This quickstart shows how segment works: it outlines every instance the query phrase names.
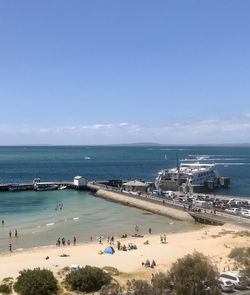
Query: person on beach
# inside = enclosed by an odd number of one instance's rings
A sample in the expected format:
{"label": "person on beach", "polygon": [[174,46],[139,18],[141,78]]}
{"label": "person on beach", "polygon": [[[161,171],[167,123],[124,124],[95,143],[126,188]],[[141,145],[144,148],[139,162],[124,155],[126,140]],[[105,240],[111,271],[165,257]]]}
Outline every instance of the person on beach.
{"label": "person on beach", "polygon": [[114,244],[114,237],[112,236],[110,240],[110,244]]}
{"label": "person on beach", "polygon": [[163,240],[166,245],[166,234],[164,234],[163,239]]}
{"label": "person on beach", "polygon": [[90,240],[92,243],[93,241],[93,237],[91,235]]}
{"label": "person on beach", "polygon": [[2,220],[2,227],[4,224],[4,220]]}
{"label": "person on beach", "polygon": [[9,236],[11,239],[12,234],[11,229],[9,232]]}
{"label": "person on beach", "polygon": [[12,252],[12,244],[10,242],[9,247],[9,251]]}
{"label": "person on beach", "polygon": [[59,237],[56,244],[58,246],[60,246],[61,242],[60,237]]}
{"label": "person on beach", "polygon": [[102,244],[102,239],[100,235],[99,240],[99,244]]}
{"label": "person on beach", "polygon": [[73,241],[74,247],[76,244],[76,237],[74,236]]}
{"label": "person on beach", "polygon": [[17,230],[16,228],[15,231],[15,237],[18,237]]}
{"label": "person on beach", "polygon": [[65,246],[65,238],[63,236],[62,241],[62,245]]}
{"label": "person on beach", "polygon": [[149,229],[149,233],[150,235],[152,231],[150,227]]}
{"label": "person on beach", "polygon": [[163,238],[164,237],[160,236],[160,242],[163,243]]}
{"label": "person on beach", "polygon": [[67,243],[68,247],[70,244],[70,240],[68,238]]}
{"label": "person on beach", "polygon": [[139,228],[137,224],[135,227],[135,232],[138,233],[139,232]]}

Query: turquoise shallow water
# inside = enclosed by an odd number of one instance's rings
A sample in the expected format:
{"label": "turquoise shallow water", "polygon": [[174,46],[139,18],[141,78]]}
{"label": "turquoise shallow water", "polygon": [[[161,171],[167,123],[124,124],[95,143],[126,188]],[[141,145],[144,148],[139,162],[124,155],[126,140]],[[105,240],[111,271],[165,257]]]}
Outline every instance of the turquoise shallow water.
{"label": "turquoise shallow water", "polygon": [[[13,249],[50,245],[54,245],[58,237],[72,240],[75,235],[78,242],[89,241],[91,236],[96,239],[101,235],[105,237],[114,235],[119,236],[124,233],[131,234],[134,232],[135,225],[138,225],[141,233],[147,233],[150,226],[153,233],[183,231],[194,228],[194,225],[182,223],[162,216],[155,215],[145,211],[111,202],[96,197],[87,192],[70,190],[65,190],[61,191],[37,192],[32,191],[24,192],[1,192],[1,200],[0,215],[5,221],[5,225],[0,227],[0,252],[7,251],[11,241]],[[56,206],[60,203],[64,204],[62,210],[55,210]],[[13,237],[16,228],[18,232],[18,238]],[[8,236],[11,229],[12,235],[11,240]],[[8,212],[2,209],[7,208]]]}

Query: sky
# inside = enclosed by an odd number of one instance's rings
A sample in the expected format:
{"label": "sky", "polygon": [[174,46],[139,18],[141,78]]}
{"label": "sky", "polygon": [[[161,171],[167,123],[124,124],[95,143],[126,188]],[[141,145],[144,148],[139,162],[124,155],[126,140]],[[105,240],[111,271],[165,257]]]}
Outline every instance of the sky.
{"label": "sky", "polygon": [[204,144],[243,143],[250,142],[250,1],[246,0],[107,0],[75,0],[71,1],[59,0],[5,0],[0,1],[0,145],[51,144],[113,144],[141,142],[156,142],[164,144]]}

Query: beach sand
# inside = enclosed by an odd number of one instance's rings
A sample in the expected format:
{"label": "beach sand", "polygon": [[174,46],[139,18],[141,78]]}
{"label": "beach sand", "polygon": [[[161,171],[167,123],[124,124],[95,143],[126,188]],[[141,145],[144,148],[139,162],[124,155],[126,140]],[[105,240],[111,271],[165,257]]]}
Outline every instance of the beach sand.
{"label": "beach sand", "polygon": [[[107,266],[111,266],[116,268],[123,272],[141,273],[146,278],[153,272],[164,271],[170,268],[171,264],[178,259],[189,253],[196,251],[201,252],[211,258],[212,262],[216,264],[220,271],[227,270],[229,266],[232,270],[232,263],[227,256],[233,247],[250,245],[250,238],[246,236],[240,237],[235,237],[235,233],[244,229],[237,226],[227,224],[223,226],[207,226],[195,231],[171,234],[167,234],[167,244],[160,244],[160,235],[148,235],[141,238],[128,238],[119,240],[123,244],[133,243],[137,245],[138,250],[122,251],[118,251],[116,245],[117,240],[115,237],[115,252],[113,255],[107,254],[98,255],[98,250],[103,250],[108,244],[105,240],[101,246],[98,241],[72,246],[62,246],[58,247],[54,246],[31,249],[15,252],[0,255],[0,280],[6,277],[17,277],[19,272],[24,269],[32,269],[37,267],[51,269],[55,274],[63,268],[71,264],[89,265],[101,267]],[[157,265],[155,269],[146,269],[140,264],[148,259],[151,261],[154,259]],[[59,257],[64,253],[70,257]],[[142,244],[149,239],[149,245]],[[49,255],[49,260],[44,258]]]}

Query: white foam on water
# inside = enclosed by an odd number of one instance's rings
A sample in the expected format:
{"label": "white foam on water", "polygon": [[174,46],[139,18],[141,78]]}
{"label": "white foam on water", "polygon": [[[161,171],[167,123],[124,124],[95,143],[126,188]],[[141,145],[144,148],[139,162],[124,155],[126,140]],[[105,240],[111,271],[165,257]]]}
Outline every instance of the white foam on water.
{"label": "white foam on water", "polygon": [[46,226],[51,226],[55,224],[56,223],[50,223],[46,224]]}
{"label": "white foam on water", "polygon": [[73,220],[78,220],[80,218],[78,217],[74,217]]}

